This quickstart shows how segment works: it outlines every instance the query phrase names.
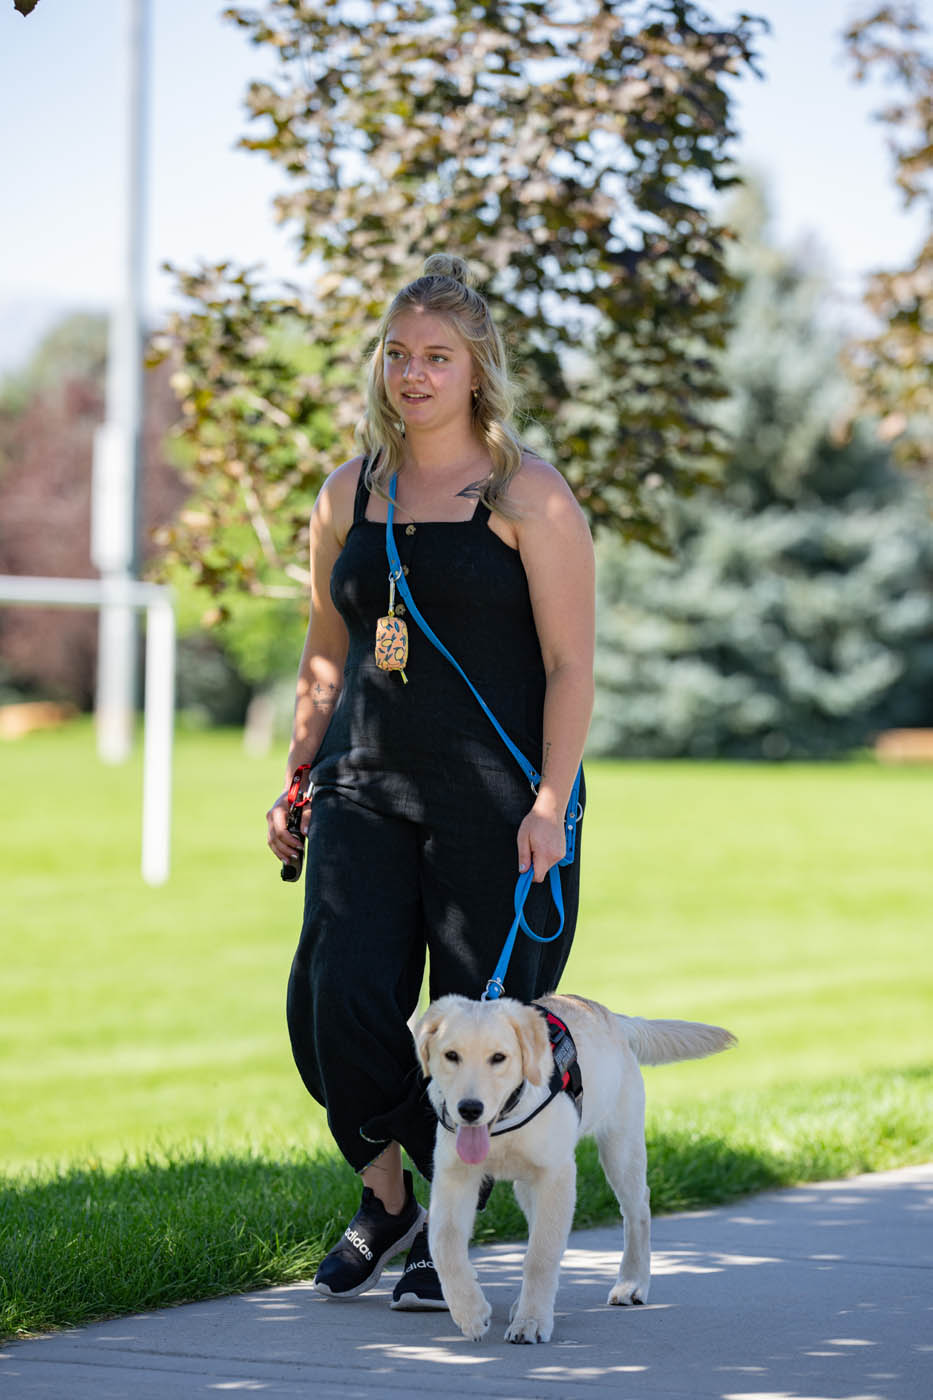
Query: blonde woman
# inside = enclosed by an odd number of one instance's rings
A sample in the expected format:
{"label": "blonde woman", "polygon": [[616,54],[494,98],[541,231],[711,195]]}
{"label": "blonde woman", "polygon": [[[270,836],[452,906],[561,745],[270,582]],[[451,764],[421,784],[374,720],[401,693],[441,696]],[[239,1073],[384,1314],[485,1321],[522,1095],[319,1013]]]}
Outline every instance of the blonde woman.
{"label": "blonde woman", "polygon": [[[362,1206],[315,1276],[318,1290],[332,1297],[352,1298],[374,1286],[390,1257],[412,1246],[392,1307],[444,1307],[410,1173],[402,1170],[402,1147],[425,1179],[431,1176],[436,1122],[424,1092],[407,1023],[417,1005],[427,957],[431,999],[449,992],[480,997],[509,931],[517,872],[533,864],[534,878],[526,910],[531,927],[546,935],[558,926],[545,875],[565,855],[563,817],[582,753],[593,697],[594,566],[590,532],[569,487],[555,468],[523,448],[512,424],[513,395],[502,340],[461,259],[434,254],[419,278],[398,292],[383,320],[371,364],[362,454],[336,468],[319,493],[311,521],[312,611],[301,663],[285,790],[268,812],[268,845],[281,861],[296,856],[301,842],[285,829],[286,793],[297,765],[312,763],[313,799],[303,821],[307,835],[305,917],[288,987],[288,1021],[295,1061],[309,1093],[324,1106],[337,1147],[363,1180]],[[411,621],[405,674],[378,668],[373,654],[377,620],[389,611],[385,526],[389,481],[397,473],[394,535],[413,599],[512,739],[543,775],[536,795],[458,673]],[[579,892],[579,853],[560,873],[566,916],[564,935],[547,945],[520,937],[507,976],[506,993],[526,1001],[556,988],[572,942]]]}

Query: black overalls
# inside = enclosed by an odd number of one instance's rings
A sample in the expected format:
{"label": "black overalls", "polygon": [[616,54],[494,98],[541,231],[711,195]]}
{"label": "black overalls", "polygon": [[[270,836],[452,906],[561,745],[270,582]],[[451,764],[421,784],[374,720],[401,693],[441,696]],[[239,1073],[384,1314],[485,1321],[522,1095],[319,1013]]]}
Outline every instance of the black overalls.
{"label": "black overalls", "polygon": [[[483,994],[511,924],[517,869],[516,830],[534,801],[528,782],[458,673],[410,620],[407,677],[377,669],[374,658],[375,622],[389,607],[384,523],[365,519],[368,494],[361,473],[352,526],[331,574],[331,594],[350,635],[341,695],[313,765],[314,788],[307,848],[304,921],[288,987],[288,1024],[295,1061],[309,1093],[327,1109],[330,1129],[343,1155],[356,1170],[363,1170],[392,1140],[400,1142],[422,1174],[430,1178],[436,1122],[426,1097],[407,1022],[417,1006],[428,950],[430,999],[453,992],[476,998]],[[545,674],[521,557],[488,528],[489,509],[479,502],[471,521],[395,526],[395,537],[413,596],[428,622],[458,660],[510,737],[536,767],[540,767]],[[506,994],[526,1001],[555,989],[570,951],[578,906],[580,829],[576,861],[560,870],[566,915],[564,934],[551,944],[538,944],[520,932],[506,979]],[[530,891],[525,913],[532,928],[547,935],[558,927],[548,880]]]}

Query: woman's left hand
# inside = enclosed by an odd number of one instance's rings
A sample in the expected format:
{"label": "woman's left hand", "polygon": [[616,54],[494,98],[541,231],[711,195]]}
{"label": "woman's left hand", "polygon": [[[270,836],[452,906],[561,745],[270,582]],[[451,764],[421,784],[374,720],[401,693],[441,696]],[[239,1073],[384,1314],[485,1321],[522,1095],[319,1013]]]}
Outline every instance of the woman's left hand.
{"label": "woman's left hand", "polygon": [[525,871],[532,863],[534,867],[534,883],[542,883],[551,867],[563,858],[566,848],[563,814],[536,802],[523,820],[519,828],[517,838],[519,872]]}

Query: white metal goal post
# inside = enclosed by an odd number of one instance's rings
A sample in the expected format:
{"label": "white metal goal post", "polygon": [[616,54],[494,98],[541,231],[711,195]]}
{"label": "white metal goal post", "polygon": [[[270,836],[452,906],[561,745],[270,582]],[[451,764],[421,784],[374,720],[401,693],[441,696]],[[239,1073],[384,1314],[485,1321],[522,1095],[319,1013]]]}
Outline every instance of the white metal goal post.
{"label": "white metal goal post", "polygon": [[168,879],[170,861],[171,801],[175,682],[175,617],[171,590],[165,586],[150,584],[128,578],[69,579],[0,575],[0,603],[85,609],[129,609],[146,612],[143,803],[141,874],[149,885],[160,885]]}

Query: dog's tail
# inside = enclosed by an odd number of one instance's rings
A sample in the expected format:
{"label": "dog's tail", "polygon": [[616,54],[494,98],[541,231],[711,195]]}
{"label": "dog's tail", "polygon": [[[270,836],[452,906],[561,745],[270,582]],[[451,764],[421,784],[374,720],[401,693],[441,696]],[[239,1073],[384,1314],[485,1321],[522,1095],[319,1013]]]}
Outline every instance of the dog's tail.
{"label": "dog's tail", "polygon": [[617,1020],[636,1058],[641,1065],[649,1066],[705,1057],[721,1052],[736,1044],[736,1037],[726,1029],[711,1025],[675,1020],[649,1020],[616,1015]]}

